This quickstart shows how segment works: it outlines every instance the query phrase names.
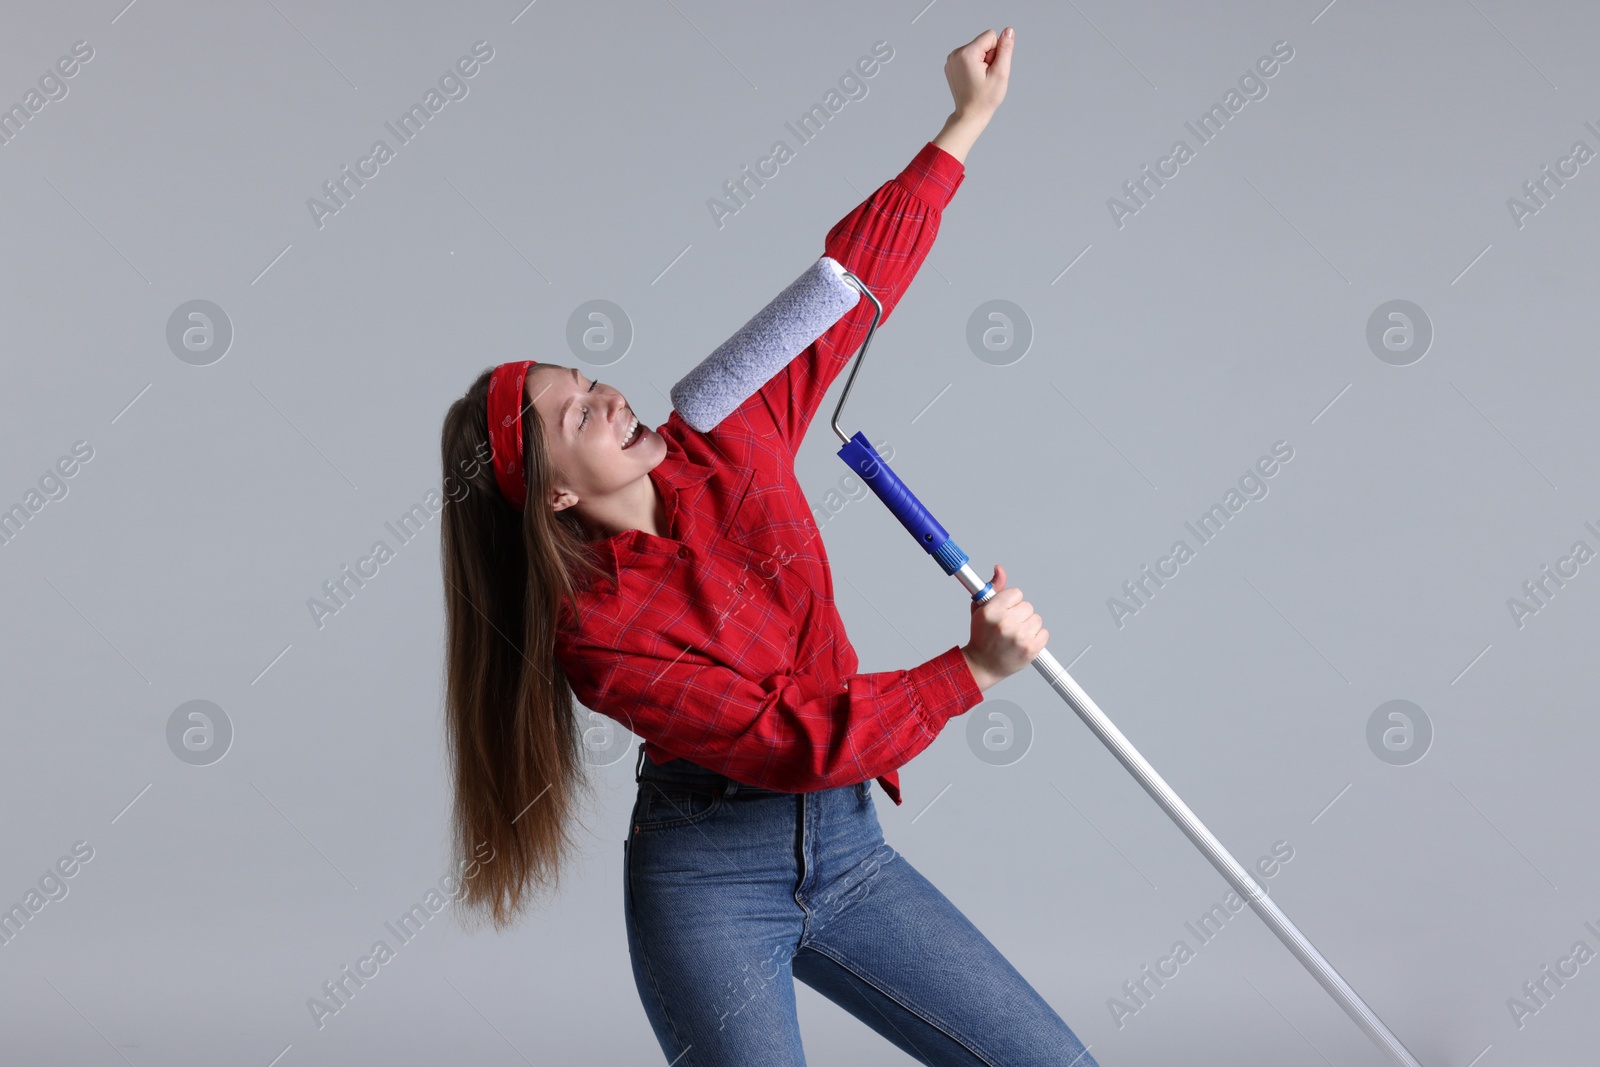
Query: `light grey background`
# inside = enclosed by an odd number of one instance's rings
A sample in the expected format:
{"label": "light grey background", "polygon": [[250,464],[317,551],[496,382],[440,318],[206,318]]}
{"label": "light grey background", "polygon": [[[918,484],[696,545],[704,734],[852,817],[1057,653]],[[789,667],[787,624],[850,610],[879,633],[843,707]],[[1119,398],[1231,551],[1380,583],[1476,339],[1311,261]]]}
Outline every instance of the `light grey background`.
{"label": "light grey background", "polygon": [[[1519,628],[1506,602],[1600,524],[1592,413],[1597,163],[1590,163],[1519,227],[1506,202],[1600,124],[1596,10],[1580,3],[934,3],[320,4],[14,4],[0,39],[0,103],[16,102],[80,39],[95,55],[0,153],[6,367],[0,398],[0,505],[11,507],[80,439],[94,455],[0,552],[3,836],[0,902],[10,907],[78,840],[95,854],[0,953],[0,1043],[10,1064],[660,1063],[630,975],[619,905],[633,754],[597,772],[606,803],[585,817],[585,849],[561,896],[510,935],[467,934],[441,914],[319,1031],[305,1003],[447,871],[448,780],[440,713],[442,616],[436,518],[319,630],[306,602],[439,483],[442,412],[485,366],[523,356],[569,364],[567,318],[593,298],[623,307],[635,341],[602,375],[658,426],[671,385],[819,255],[826,229],[907,163],[950,111],[943,57],[987,26],[1019,31],[1010,96],[978,144],[925,267],[875,344],[844,421],[894,448],[894,467],[984,570],[1001,561],[1047,620],[1053,652],[1237,857],[1248,864],[1285,840],[1295,855],[1266,883],[1274,898],[1427,1065],[1579,1064],[1594,1056],[1600,963],[1589,963],[1519,1027],[1507,1002],[1600,924],[1600,860],[1595,856],[1597,563],[1587,565]],[[1020,761],[994,767],[971,749],[963,717],[903,771],[904,807],[873,791],[888,840],[985,931],[1109,1067],[1164,1064],[1382,1065],[1382,1056],[1248,909],[1203,947],[1187,930],[1229,887],[1031,669],[988,692],[1026,714],[1034,739]],[[824,414],[799,457],[863,671],[906,668],[967,639],[967,601],[870,496],[825,517],[843,475]],[[306,205],[480,39],[495,50],[468,87],[320,230]],[[824,130],[719,230],[706,205],[882,39],[895,54]],[[1106,605],[1280,440],[1294,457],[1138,614],[1117,627]],[[1281,40],[1295,57],[1120,229],[1106,205]],[[801,1024],[812,1063],[883,1064],[909,1058],[802,985]],[[195,698],[216,702],[235,730],[225,759],[191,767],[167,747],[168,717]],[[1423,359],[1395,367],[1367,347],[1368,316],[1395,298],[1420,305],[1436,335]],[[995,298],[1022,307],[1035,334],[1025,358],[997,367],[967,348],[968,317]],[[1367,719],[1394,698],[1422,707],[1435,733],[1425,758],[1397,767],[1368,748]],[[198,298],[221,307],[235,334],[224,358],[197,368],[167,347],[168,318]],[[1196,956],[1120,1027],[1107,1003],[1182,938]]]}

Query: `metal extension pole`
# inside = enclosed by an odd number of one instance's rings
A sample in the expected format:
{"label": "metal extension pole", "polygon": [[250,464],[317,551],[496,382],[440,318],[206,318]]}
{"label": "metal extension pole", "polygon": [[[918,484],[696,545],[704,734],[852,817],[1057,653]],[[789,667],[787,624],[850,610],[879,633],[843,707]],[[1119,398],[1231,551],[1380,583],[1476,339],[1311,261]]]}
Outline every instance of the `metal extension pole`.
{"label": "metal extension pole", "polygon": [[[1046,648],[1031,663],[1091,730],[1352,1019],[1401,1067],[1421,1067],[1419,1062],[1228,851],[1049,652]],[[956,577],[980,605],[996,595],[994,587],[971,568],[966,554],[895,475],[860,432],[847,439],[837,423],[883,312],[879,301],[854,273],[844,271],[841,276],[873,302],[874,316],[832,419],[832,428],[845,444],[838,453],[873,489],[918,542],[948,574]]]}

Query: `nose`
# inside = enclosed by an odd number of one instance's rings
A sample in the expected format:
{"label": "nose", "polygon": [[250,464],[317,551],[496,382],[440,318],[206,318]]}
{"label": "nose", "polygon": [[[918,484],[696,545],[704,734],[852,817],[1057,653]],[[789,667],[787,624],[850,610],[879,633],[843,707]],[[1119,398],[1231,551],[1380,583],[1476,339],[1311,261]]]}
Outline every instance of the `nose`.
{"label": "nose", "polygon": [[607,397],[607,404],[604,417],[607,425],[615,428],[626,418],[627,404],[626,399],[618,392],[612,390]]}

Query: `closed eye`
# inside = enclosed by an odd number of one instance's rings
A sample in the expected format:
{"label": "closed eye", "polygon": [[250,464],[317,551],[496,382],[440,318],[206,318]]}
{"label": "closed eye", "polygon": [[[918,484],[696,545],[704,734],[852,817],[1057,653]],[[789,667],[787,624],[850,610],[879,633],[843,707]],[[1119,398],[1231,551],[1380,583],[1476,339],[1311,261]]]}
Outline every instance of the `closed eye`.
{"label": "closed eye", "polygon": [[[585,406],[582,419],[580,421],[580,430],[582,429],[588,418],[588,408]],[[588,392],[592,392],[599,381],[595,380],[591,382]]]}

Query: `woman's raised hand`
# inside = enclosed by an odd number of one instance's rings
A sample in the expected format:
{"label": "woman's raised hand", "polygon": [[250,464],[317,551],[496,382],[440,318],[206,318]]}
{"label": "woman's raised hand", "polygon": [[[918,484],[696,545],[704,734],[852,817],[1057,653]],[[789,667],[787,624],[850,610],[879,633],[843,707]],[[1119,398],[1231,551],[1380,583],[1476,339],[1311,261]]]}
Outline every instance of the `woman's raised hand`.
{"label": "woman's raised hand", "polygon": [[1007,26],[1001,35],[988,28],[968,43],[950,52],[945,63],[945,74],[954,100],[957,115],[982,116],[985,120],[994,113],[1005,97],[1014,45],[1014,30]]}

